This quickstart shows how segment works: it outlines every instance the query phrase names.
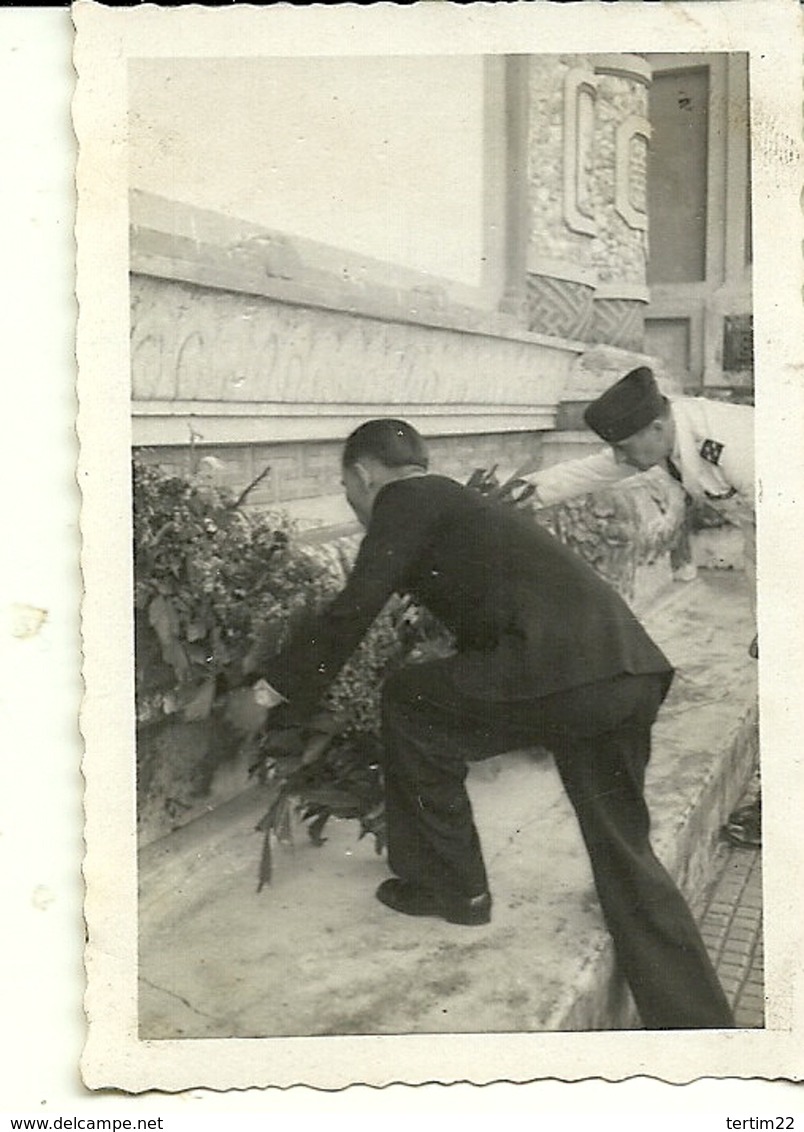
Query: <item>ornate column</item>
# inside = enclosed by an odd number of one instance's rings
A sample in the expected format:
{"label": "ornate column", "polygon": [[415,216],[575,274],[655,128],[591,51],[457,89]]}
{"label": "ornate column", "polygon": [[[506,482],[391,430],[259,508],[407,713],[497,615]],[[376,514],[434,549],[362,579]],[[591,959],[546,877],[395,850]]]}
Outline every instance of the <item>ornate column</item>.
{"label": "ornate column", "polygon": [[637,55],[592,56],[597,96],[596,103],[593,190],[593,204],[597,225],[591,256],[597,278],[594,302],[594,341],[629,350],[642,350],[644,342],[644,316],[649,297],[646,276],[648,244],[647,187],[647,153],[651,127],[647,119],[650,65]]}
{"label": "ornate column", "polygon": [[526,310],[530,330],[561,337],[591,341],[594,336],[594,297],[596,282],[594,248],[598,230],[594,184],[595,156],[596,79],[590,60],[584,56],[535,56],[528,59],[527,86],[528,116],[527,192],[528,235],[526,273]]}

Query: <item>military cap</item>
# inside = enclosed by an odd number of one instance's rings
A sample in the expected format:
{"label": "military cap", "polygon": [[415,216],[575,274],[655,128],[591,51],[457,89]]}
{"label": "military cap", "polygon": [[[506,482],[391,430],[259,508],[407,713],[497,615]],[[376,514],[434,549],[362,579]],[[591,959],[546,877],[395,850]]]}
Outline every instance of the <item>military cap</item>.
{"label": "military cap", "polygon": [[587,407],[584,413],[584,419],[587,425],[608,443],[617,443],[628,438],[662,415],[665,401],[659,390],[652,372],[648,367],[639,367],[631,371],[609,388]]}

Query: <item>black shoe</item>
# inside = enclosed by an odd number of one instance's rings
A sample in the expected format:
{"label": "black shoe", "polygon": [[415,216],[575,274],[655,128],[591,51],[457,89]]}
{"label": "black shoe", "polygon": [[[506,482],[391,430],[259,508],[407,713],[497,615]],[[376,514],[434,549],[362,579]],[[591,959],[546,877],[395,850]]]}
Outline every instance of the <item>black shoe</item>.
{"label": "black shoe", "polygon": [[754,802],[740,808],[732,813],[723,829],[723,834],[726,840],[734,846],[744,848],[761,848],[761,801],[758,797]]}
{"label": "black shoe", "polygon": [[450,923],[475,926],[489,923],[491,918],[491,896],[489,891],[474,897],[441,894],[420,888],[397,878],[390,878],[382,883],[377,890],[376,895],[380,902],[394,910],[408,915],[440,917]]}

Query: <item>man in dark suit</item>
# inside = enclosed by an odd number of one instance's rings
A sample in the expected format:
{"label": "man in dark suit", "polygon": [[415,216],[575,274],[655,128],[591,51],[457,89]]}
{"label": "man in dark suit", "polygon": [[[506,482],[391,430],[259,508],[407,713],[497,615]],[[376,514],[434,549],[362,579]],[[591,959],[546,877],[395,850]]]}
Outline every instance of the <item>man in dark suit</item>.
{"label": "man in dark suit", "polygon": [[456,655],[400,669],[386,681],[381,698],[389,864],[395,876],[378,887],[379,901],[398,912],[439,917],[456,924],[479,925],[490,921],[491,901],[482,853],[465,785],[468,761],[539,743],[551,750],[587,845],[603,914],[644,1024],[650,1028],[709,1028],[733,1026],[732,1015],[685,901],[652,851],[643,788],[653,722],[672,680],[672,667],[616,592],[584,562],[525,515],[442,476],[429,474],[425,442],[407,422],[384,419],[366,422],[347,439],[343,456],[343,486],[366,534],[345,589],[311,625],[296,632],[279,657],[261,667],[260,674],[287,699],[270,717],[271,728],[303,727],[315,716],[321,697],[393,592],[408,593],[455,633]]}

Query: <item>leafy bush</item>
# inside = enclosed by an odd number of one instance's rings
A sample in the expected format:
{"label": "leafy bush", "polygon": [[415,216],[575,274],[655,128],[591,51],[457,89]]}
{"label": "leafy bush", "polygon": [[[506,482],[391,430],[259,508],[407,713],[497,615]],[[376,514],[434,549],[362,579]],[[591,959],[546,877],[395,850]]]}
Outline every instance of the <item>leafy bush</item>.
{"label": "leafy bush", "polygon": [[159,468],[135,461],[133,471],[135,618],[137,645],[137,697],[139,722],[147,723],[178,711],[185,720],[205,717],[212,708],[216,678],[247,655],[257,625],[274,626],[279,640],[293,610],[311,589],[327,589],[313,563],[291,549],[290,524],[281,515],[245,516],[232,492],[167,474]]}
{"label": "leafy bush", "polygon": [[[217,695],[221,679],[237,669],[259,639],[261,650],[272,654],[282,646],[296,619],[321,607],[340,590],[351,564],[348,552],[305,546],[287,517],[272,513],[247,514],[241,509],[244,498],[197,477],[187,480],[136,459],[133,468],[134,549],[137,720],[140,730],[138,750],[138,794],[142,802],[159,771],[152,761],[164,759],[170,743],[144,739],[171,721],[184,725],[206,720],[213,751],[197,757],[196,772],[182,788],[192,794],[204,793],[218,758],[222,761],[233,741],[225,726],[226,696]],[[392,599],[328,692],[324,705],[340,717],[341,731],[317,766],[301,769],[290,760],[261,767],[275,789],[274,830],[282,841],[287,828],[289,798],[309,820],[311,836],[319,843],[326,817],[369,814],[383,794],[378,762],[380,689],[385,674],[411,656],[431,655],[433,647],[449,648],[449,639],[421,611],[399,599]],[[174,792],[163,801],[171,816],[188,808]],[[382,818],[367,828],[382,846]],[[259,760],[260,734],[252,738],[253,756]]]}
{"label": "leafy bush", "polygon": [[[217,678],[237,668],[260,637],[262,648],[274,653],[281,647],[297,617],[328,602],[341,588],[349,564],[303,545],[288,517],[274,513],[245,515],[232,491],[168,474],[158,467],[134,461],[134,523],[135,619],[137,643],[136,685],[139,723],[146,725],[178,712],[184,720],[202,719],[213,710]],[[345,715],[349,726],[358,731],[377,731],[377,692],[387,664],[401,658],[404,650],[397,623],[409,615],[400,602],[390,603],[330,691],[329,705]]]}

